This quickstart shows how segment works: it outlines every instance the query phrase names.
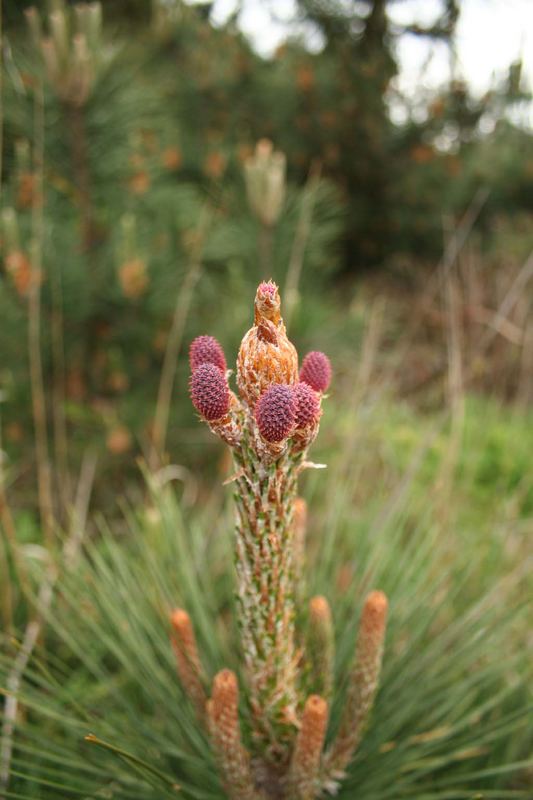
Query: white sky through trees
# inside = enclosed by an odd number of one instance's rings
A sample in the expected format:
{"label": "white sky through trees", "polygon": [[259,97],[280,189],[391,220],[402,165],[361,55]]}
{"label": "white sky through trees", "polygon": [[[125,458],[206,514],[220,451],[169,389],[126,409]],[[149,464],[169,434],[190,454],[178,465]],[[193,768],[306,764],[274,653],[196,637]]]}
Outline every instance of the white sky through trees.
{"label": "white sky through trees", "polygon": [[[467,81],[474,93],[481,94],[506,74],[509,64],[521,57],[523,61],[523,74],[530,87],[533,83],[533,0],[462,0],[456,40],[457,75]],[[415,96],[419,88],[432,89],[444,83],[449,79],[450,61],[447,46],[414,36],[404,36],[399,40],[397,53],[400,70],[397,87],[409,95]],[[241,27],[253,43],[254,48],[263,55],[270,55],[290,32],[297,33],[298,29],[290,24],[294,19],[296,8],[295,0],[241,0],[242,11],[240,19]],[[438,16],[444,4],[436,0],[405,0],[389,5],[389,13],[392,23],[407,24],[415,22],[421,25],[431,24]],[[224,22],[239,4],[236,0],[214,0],[212,19],[215,24]],[[317,34],[308,29],[305,36],[310,48],[320,48],[320,42]]]}

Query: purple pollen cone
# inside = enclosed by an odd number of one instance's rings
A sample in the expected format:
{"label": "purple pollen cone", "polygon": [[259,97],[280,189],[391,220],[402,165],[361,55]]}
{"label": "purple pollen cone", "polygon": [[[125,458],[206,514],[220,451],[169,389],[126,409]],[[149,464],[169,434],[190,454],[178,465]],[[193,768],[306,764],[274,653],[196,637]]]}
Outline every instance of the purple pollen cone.
{"label": "purple pollen cone", "polygon": [[288,437],[293,430],[296,418],[297,406],[291,386],[284,384],[273,384],[262,394],[257,403],[255,411],[256,420],[261,436],[267,441],[273,443],[281,442]]}
{"label": "purple pollen cone", "polygon": [[297,410],[296,413],[296,428],[303,428],[317,421],[320,415],[320,400],[319,396],[311,387],[308,383],[300,382],[293,386],[293,394],[296,401]]}
{"label": "purple pollen cone", "polygon": [[305,356],[300,372],[300,380],[308,384],[314,390],[320,392],[325,392],[330,383],[332,375],[331,365],[328,357],[323,353],[319,351],[312,351]]}
{"label": "purple pollen cone", "polygon": [[227,368],[226,361],[222,347],[215,337],[203,335],[194,339],[190,345],[189,356],[191,371],[193,372],[201,365],[206,363],[213,364],[225,373]]}
{"label": "purple pollen cone", "polygon": [[190,391],[193,404],[197,411],[208,421],[213,421],[223,418],[229,409],[230,401],[229,388],[224,374],[218,367],[211,363],[203,363],[193,373],[190,380]]}
{"label": "purple pollen cone", "polygon": [[260,294],[273,296],[277,293],[277,288],[276,284],[271,281],[263,282],[259,285],[258,289],[258,293]]}

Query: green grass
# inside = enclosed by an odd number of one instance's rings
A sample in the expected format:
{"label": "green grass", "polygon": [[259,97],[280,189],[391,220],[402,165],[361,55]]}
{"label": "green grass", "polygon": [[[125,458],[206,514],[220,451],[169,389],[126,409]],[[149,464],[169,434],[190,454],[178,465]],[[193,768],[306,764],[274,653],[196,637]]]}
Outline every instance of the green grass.
{"label": "green grass", "polygon": [[[531,749],[529,682],[532,676],[526,649],[526,530],[531,521],[531,414],[512,412],[488,400],[467,398],[462,438],[453,458],[449,421],[419,414],[407,406],[368,396],[353,414],[346,410],[346,398],[332,395],[326,406],[321,435],[311,455],[329,469],[307,473],[302,488],[310,507],[306,578],[308,594],[325,593],[334,611],[337,641],[336,692],[329,735],[337,724],[362,601],[369,588],[383,588],[391,602],[382,684],[370,726],[338,797],[362,800],[493,798],[530,797],[526,760]],[[110,532],[101,521],[99,533],[87,539],[83,557],[75,568],[62,576],[46,624],[46,633],[27,669],[22,687],[9,798],[163,798],[176,796],[175,782],[183,798],[223,798],[208,745],[178,684],[168,637],[168,612],[181,604],[192,614],[206,669],[211,676],[224,665],[239,671],[240,663],[233,611],[232,538],[233,513],[228,490],[217,485],[192,507],[169,488],[152,488],[146,508],[123,507],[125,524]],[[1,686],[18,646],[8,640],[0,658]],[[83,740],[90,733],[111,747]]]}

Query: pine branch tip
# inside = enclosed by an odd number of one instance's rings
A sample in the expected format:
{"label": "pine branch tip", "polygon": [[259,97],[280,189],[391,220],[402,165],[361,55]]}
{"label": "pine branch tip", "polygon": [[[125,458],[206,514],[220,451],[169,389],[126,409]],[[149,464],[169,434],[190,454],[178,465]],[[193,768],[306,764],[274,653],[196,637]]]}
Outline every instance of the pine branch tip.
{"label": "pine branch tip", "polygon": [[312,617],[322,620],[331,620],[331,610],[330,605],[326,597],[322,595],[316,595],[311,598],[309,602],[310,612]]}

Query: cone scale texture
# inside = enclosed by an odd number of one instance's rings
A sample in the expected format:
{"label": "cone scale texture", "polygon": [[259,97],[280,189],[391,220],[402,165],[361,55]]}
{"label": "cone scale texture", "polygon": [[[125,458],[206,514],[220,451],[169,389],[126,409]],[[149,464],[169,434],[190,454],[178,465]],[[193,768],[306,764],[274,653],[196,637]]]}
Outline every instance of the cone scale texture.
{"label": "cone scale texture", "polygon": [[293,344],[288,339],[280,312],[280,298],[276,287],[272,282],[260,284],[257,291],[255,302],[255,324],[245,335],[242,341],[237,360],[237,381],[240,395],[243,402],[253,409],[260,396],[273,384],[292,384],[297,381],[298,363],[297,354]]}
{"label": "cone scale texture", "polygon": [[306,383],[316,391],[323,392],[327,390],[331,381],[332,374],[330,361],[326,355],[319,351],[314,351],[307,354],[303,361],[300,373],[300,380]]}
{"label": "cone scale texture", "polygon": [[318,433],[324,395],[331,381],[331,365],[326,355],[315,350],[306,356],[299,374],[297,352],[285,333],[278,288],[271,280],[260,284],[255,296],[253,325],[243,337],[237,359],[237,395],[229,389],[225,356],[219,343],[211,336],[198,336],[190,346],[190,391],[194,406],[213,432],[231,447],[235,470],[228,481],[233,487],[236,512],[235,558],[237,619],[248,713],[245,748],[239,722],[237,677],[228,669],[214,676],[211,700],[205,697],[196,645],[188,616],[181,609],[172,616],[179,677],[197,709],[202,709],[227,796],[233,800],[311,800],[335,786],[356,748],[369,715],[377,688],[384,636],[387,601],[381,592],[372,592],[365,601],[353,669],[339,731],[328,752],[323,753],[328,720],[328,702],[333,690],[334,632],[330,607],[325,597],[311,598],[309,639],[305,648],[296,643],[296,601],[302,601],[304,590],[306,503],[297,493],[300,471],[313,465],[307,458],[307,449]]}
{"label": "cone scale texture", "polygon": [[293,393],[296,406],[296,427],[300,429],[305,428],[318,422],[320,415],[320,400],[317,394],[307,383],[299,382],[294,386]]}
{"label": "cone scale texture", "polygon": [[265,440],[271,443],[281,442],[287,438],[295,425],[298,406],[291,387],[283,384],[273,384],[260,397],[255,410],[255,416],[260,434]]}
{"label": "cone scale texture", "polygon": [[226,360],[221,345],[214,337],[205,335],[195,338],[191,344],[189,352],[189,360],[192,373],[201,365],[205,363],[213,364],[219,368],[223,374],[227,369]]}
{"label": "cone scale texture", "polygon": [[193,403],[198,412],[208,421],[214,421],[223,418],[228,411],[230,404],[230,397],[229,388],[225,377],[218,367],[210,363],[203,363],[193,372],[190,382],[190,390]]}

